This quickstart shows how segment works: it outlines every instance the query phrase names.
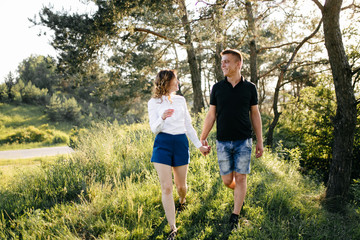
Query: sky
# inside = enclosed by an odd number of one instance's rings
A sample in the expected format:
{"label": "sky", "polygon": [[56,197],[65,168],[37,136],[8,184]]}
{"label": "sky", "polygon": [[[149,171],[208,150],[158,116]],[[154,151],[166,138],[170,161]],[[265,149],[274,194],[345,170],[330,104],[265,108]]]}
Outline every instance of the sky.
{"label": "sky", "polygon": [[66,10],[83,12],[84,11],[90,11],[92,8],[83,4],[78,0],[10,0],[12,1],[1,0],[0,5],[0,29],[1,33],[0,40],[0,83],[4,82],[4,79],[11,70],[14,75],[19,64],[25,59],[33,55],[49,55],[55,57],[56,53],[50,44],[51,37],[49,35],[45,36],[38,36],[41,28],[37,26],[33,27],[33,25],[27,18],[32,18],[39,13],[43,6],[53,5],[55,10],[60,10],[63,8]]}

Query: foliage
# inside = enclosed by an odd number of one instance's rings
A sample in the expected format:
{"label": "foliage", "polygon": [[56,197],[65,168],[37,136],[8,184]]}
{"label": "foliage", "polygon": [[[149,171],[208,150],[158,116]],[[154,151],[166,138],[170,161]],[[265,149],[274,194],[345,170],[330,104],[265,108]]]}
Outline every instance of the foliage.
{"label": "foliage", "polygon": [[[282,144],[285,148],[292,149],[298,148],[301,153],[301,170],[305,173],[315,176],[325,182],[328,180],[329,167],[332,157],[332,148],[334,139],[333,132],[333,121],[336,109],[336,104],[335,93],[330,84],[330,79],[326,77],[319,78],[314,86],[307,87],[301,90],[298,98],[290,98],[289,102],[283,112],[279,125],[276,140]],[[360,173],[359,153],[360,149],[360,145],[359,138],[360,130],[356,128],[353,149],[353,162],[352,179],[358,178]],[[358,123],[360,120],[360,114],[358,114]]]}
{"label": "foliage", "polygon": [[78,149],[80,141],[80,136],[86,135],[87,129],[83,128],[79,128],[75,127],[72,129],[71,128],[70,137],[69,141],[70,139],[69,147],[71,147],[73,149]]}
{"label": "foliage", "polygon": [[[59,70],[64,71],[70,74],[77,73],[82,69],[83,64],[92,60],[98,56],[105,45],[111,45],[113,40],[118,38],[120,33],[126,29],[126,24],[132,22],[125,18],[134,14],[134,18],[139,21],[142,15],[146,13],[149,7],[153,13],[156,9],[159,13],[165,14],[160,10],[171,5],[171,1],[165,4],[161,1],[153,1],[143,0],[134,2],[122,1],[114,1],[106,2],[96,1],[94,2],[98,8],[94,14],[70,14],[66,12],[61,13],[55,12],[50,7],[44,7],[39,15],[41,20],[36,24],[41,24],[46,26],[50,29],[54,31],[54,38],[52,45],[61,52],[59,59]],[[130,27],[127,32],[132,32]]]}
{"label": "foliage", "polygon": [[17,71],[19,75],[19,79],[20,79],[26,84],[30,82],[36,87],[40,89],[46,89],[50,92],[59,86],[59,76],[56,72],[56,60],[49,56],[45,57],[46,56],[30,56],[22,61],[19,65]]}
{"label": "foliage", "polygon": [[25,104],[20,104],[20,105],[0,103],[0,141],[4,143],[4,139],[10,136],[19,135],[23,136],[30,133],[24,133],[31,129],[39,133],[46,139],[41,142],[25,142],[21,144],[15,142],[11,144],[8,142],[0,145],[0,150],[7,150],[27,148],[34,148],[52,145],[62,144],[63,145],[69,143],[69,136],[70,131],[74,124],[70,122],[51,122],[45,111],[45,106],[37,106]]}
{"label": "foliage", "polygon": [[292,98],[283,113],[278,132],[278,139],[282,139],[282,142],[286,148],[293,148],[298,147],[301,152],[301,166],[304,173],[318,175],[326,182],[330,163],[332,156],[333,132],[332,120],[335,115],[335,93],[329,86],[329,80],[326,78],[319,78],[317,82],[317,86],[311,87],[307,87],[300,91],[300,98]]}
{"label": "foliage", "polygon": [[15,133],[6,137],[2,142],[3,143],[22,143],[37,142],[41,142],[47,140],[49,137],[49,133],[46,132],[36,128],[32,126],[27,127],[27,128],[19,130]]}
{"label": "foliage", "polygon": [[30,81],[25,84],[22,80],[18,80],[17,83],[12,86],[10,92],[8,92],[8,96],[12,96],[12,101],[16,103],[38,104],[40,105],[45,104],[48,100],[48,90],[46,89],[40,89],[33,85],[31,81]]}
{"label": "foliage", "polygon": [[8,89],[5,83],[1,83],[3,84],[0,84],[0,102],[6,102],[8,98]]}
{"label": "foliage", "polygon": [[354,203],[358,206],[360,207],[360,179],[354,179],[350,187],[350,191],[351,197],[352,198]]}
{"label": "foliage", "polygon": [[[154,137],[147,124],[120,125],[114,124],[96,124],[89,131],[79,134],[78,148],[74,155],[60,159],[55,162],[44,165],[33,172],[21,173],[10,181],[6,187],[0,186],[0,236],[5,239],[10,238],[41,239],[49,237],[56,239],[163,239],[169,229],[161,203],[161,191],[157,175],[150,161]],[[332,239],[355,239],[360,237],[359,213],[350,207],[347,216],[328,213],[321,207],[320,200],[325,188],[300,175],[296,170],[298,166],[295,160],[288,164],[267,151],[262,159],[253,160],[252,171],[248,179],[248,192],[245,205],[242,212],[241,228],[232,232],[226,227],[233,203],[233,193],[222,184],[217,165],[215,147],[209,157],[203,157],[195,147],[191,145],[191,160],[188,176],[189,191],[187,196],[188,206],[181,214],[177,214],[177,224],[179,228],[179,239],[299,239],[327,239],[330,235]],[[214,142],[213,136],[209,141]]]}
{"label": "foliage", "polygon": [[54,94],[50,99],[49,103],[50,104],[46,106],[46,111],[52,121],[63,121],[80,122],[81,118],[81,108],[74,97],[66,98],[65,96]]}
{"label": "foliage", "polygon": [[40,129],[33,126],[29,126],[25,128],[21,129],[21,128],[16,130],[15,133],[13,133],[7,136],[2,139],[0,139],[0,144],[14,144],[14,143],[18,144],[38,142],[44,142],[50,144],[54,144],[63,143],[67,144],[69,142],[69,138],[68,135],[62,132],[48,129],[48,125],[41,125]]}
{"label": "foliage", "polygon": [[14,98],[13,97],[11,94],[11,90],[14,85],[15,85],[16,81],[12,72],[9,72],[8,76],[5,79],[5,84],[7,88],[7,89],[4,90],[8,93],[6,94],[2,93],[4,94],[3,98],[5,101],[6,102],[10,101]]}

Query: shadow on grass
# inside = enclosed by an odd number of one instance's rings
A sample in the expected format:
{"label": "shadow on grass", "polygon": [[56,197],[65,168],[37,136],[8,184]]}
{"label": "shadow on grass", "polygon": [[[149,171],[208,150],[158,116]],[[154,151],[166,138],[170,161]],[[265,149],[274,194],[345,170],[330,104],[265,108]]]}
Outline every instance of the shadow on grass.
{"label": "shadow on grass", "polygon": [[[187,218],[192,220],[180,227],[185,229],[184,233],[180,232],[179,238],[182,239],[228,239],[232,232],[228,225],[228,222],[231,210],[229,210],[229,214],[223,214],[223,212],[217,216],[221,216],[216,218],[216,214],[215,213],[215,218],[207,218],[207,212],[212,211],[217,213],[213,206],[212,201],[216,200],[216,196],[220,193],[223,184],[221,178],[218,178],[212,186],[210,191],[201,200],[200,207],[193,210]],[[207,233],[206,229],[210,229]]]}
{"label": "shadow on grass", "polygon": [[161,223],[157,226],[155,226],[154,232],[151,236],[150,235],[148,239],[156,239],[157,236],[162,236],[164,232],[164,229],[167,223],[167,222],[166,218],[164,218]]}
{"label": "shadow on grass", "polygon": [[254,166],[253,171],[262,175],[253,178],[250,185],[249,184],[247,199],[249,210],[260,209],[259,214],[253,216],[254,220],[256,226],[252,229],[247,229],[244,233],[256,239],[300,239],[340,239],[358,239],[360,231],[355,230],[359,228],[359,215],[354,212],[345,214],[344,212],[336,214],[330,212],[322,206],[321,191],[316,190],[314,187],[317,183],[312,183],[307,179],[297,176],[286,175],[286,171],[281,169],[278,172],[274,167],[267,165],[263,161],[258,161]]}

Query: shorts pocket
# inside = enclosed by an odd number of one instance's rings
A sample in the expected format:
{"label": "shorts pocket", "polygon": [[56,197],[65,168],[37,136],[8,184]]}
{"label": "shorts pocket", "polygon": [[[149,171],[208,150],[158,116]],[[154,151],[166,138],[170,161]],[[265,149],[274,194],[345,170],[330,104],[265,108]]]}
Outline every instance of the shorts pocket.
{"label": "shorts pocket", "polygon": [[246,140],[246,146],[250,149],[252,149],[252,138],[250,138]]}

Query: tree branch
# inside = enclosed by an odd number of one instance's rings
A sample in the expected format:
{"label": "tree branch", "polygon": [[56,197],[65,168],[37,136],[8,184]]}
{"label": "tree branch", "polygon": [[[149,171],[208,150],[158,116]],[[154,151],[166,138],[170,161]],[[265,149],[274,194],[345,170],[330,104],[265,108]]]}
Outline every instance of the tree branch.
{"label": "tree branch", "polygon": [[360,67],[359,67],[353,71],[352,72],[351,74],[354,75],[360,71]]}
{"label": "tree branch", "polygon": [[172,39],[159,33],[153,31],[148,29],[135,27],[133,30],[139,32],[143,32],[148,33],[161,38],[167,40],[171,42],[176,43],[183,46],[184,44],[185,46],[185,43],[178,40]]}
{"label": "tree branch", "polygon": [[352,3],[347,6],[341,8],[341,11],[354,7],[352,8],[360,8],[360,6],[355,4],[353,0],[353,3]]}
{"label": "tree branch", "polygon": [[259,79],[264,77],[268,75],[272,72],[277,69],[280,69],[280,66],[285,63],[285,61],[283,62],[278,64],[271,69],[265,73],[259,76]]}
{"label": "tree branch", "polygon": [[308,36],[304,38],[298,46],[297,46],[288,62],[285,67],[285,71],[287,69],[295,57],[300,48],[310,39],[318,32],[320,28],[322,23],[322,18],[319,22],[319,23],[316,29]]}
{"label": "tree branch", "polygon": [[268,47],[264,47],[260,48],[256,51],[258,51],[258,53],[265,50],[271,49],[278,48],[289,45],[295,44],[299,44],[299,42],[288,42],[290,43],[285,43],[280,45]]}
{"label": "tree branch", "polygon": [[317,0],[312,0],[319,8],[323,13],[324,7],[318,0]]}
{"label": "tree branch", "polygon": [[221,5],[224,9],[226,5],[227,5],[228,1],[229,0],[224,0],[223,2],[217,3],[209,3],[203,0],[198,0],[195,4],[196,6],[199,2],[202,3],[203,3],[207,5],[208,6],[212,6]]}

